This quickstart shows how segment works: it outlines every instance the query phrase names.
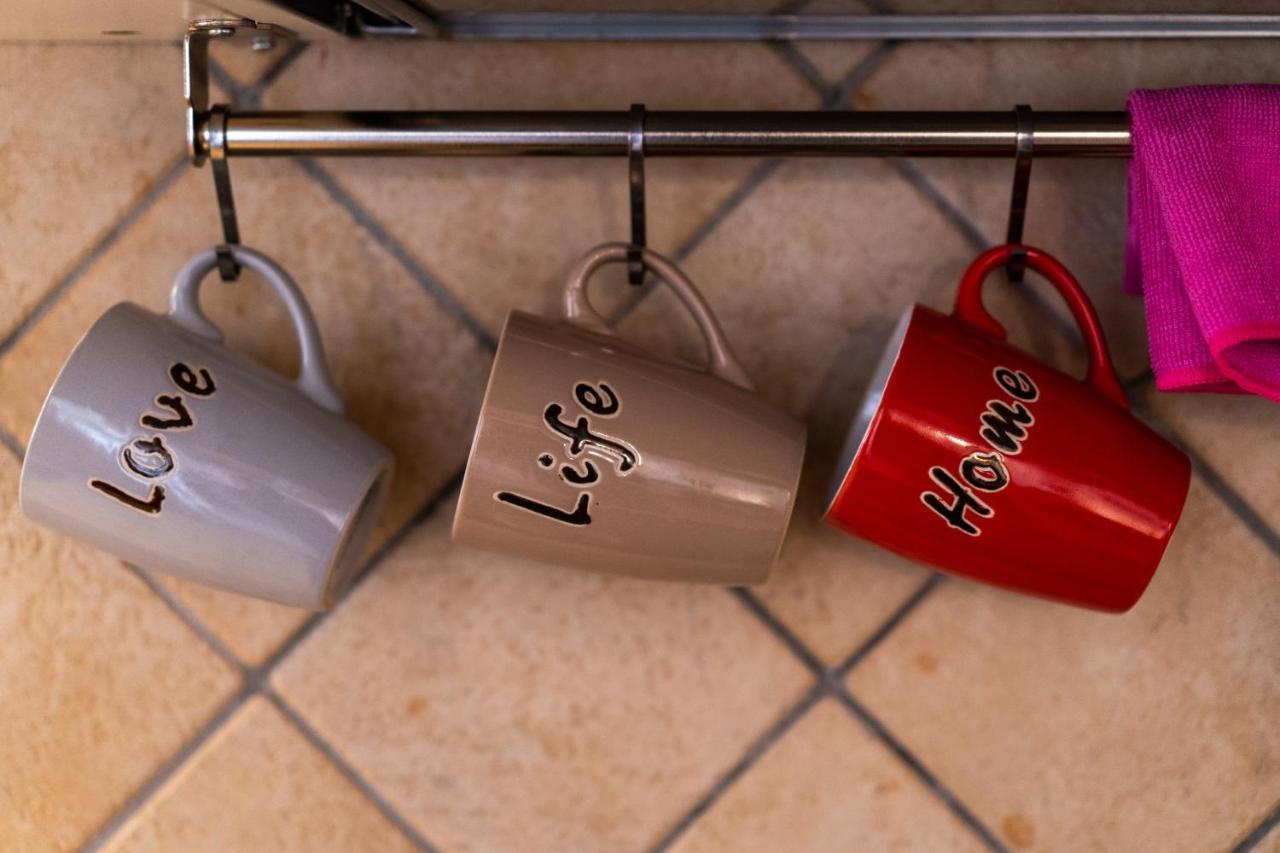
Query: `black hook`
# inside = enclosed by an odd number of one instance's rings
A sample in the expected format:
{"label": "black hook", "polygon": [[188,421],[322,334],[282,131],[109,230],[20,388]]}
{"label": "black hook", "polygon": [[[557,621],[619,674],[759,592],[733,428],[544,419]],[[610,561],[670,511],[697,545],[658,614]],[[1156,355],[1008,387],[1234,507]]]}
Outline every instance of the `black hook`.
{"label": "black hook", "polygon": [[637,285],[644,283],[646,269],[642,253],[646,245],[645,179],[644,170],[644,158],[645,108],[643,104],[632,104],[630,111],[630,122],[628,134],[629,183],[630,201],[631,239],[627,259],[629,283]]}
{"label": "black hook", "polygon": [[1006,242],[1018,247],[1014,250],[1007,268],[1008,281],[1019,284],[1024,279],[1026,252],[1022,245],[1034,145],[1034,118],[1030,105],[1023,104],[1015,106],[1016,127],[1015,164]]}
{"label": "black hook", "polygon": [[210,109],[208,123],[208,152],[224,239],[224,243],[216,248],[219,273],[222,281],[237,281],[240,271],[240,266],[232,255],[231,246],[239,245],[240,239],[226,152],[226,125],[228,108],[224,105],[215,105]]}

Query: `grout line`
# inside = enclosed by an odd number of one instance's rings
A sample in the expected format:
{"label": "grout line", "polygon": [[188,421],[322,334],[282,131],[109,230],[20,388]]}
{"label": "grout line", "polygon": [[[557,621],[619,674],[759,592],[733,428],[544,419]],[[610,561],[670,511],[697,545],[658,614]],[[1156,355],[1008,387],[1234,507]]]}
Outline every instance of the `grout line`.
{"label": "grout line", "polygon": [[0,343],[0,357],[4,356],[53,306],[58,300],[74,287],[107,251],[115,245],[128,229],[140,219],[176,181],[187,167],[187,157],[183,153],[167,167],[149,190],[126,211],[123,215],[37,303],[34,307]]}
{"label": "grout line", "polygon": [[858,89],[866,83],[899,46],[898,42],[886,41],[880,43],[854,65],[838,84],[818,92],[822,100],[824,109],[841,111],[854,109],[852,99]]}
{"label": "grout line", "polygon": [[131,563],[121,561],[124,568],[134,574],[178,616],[181,621],[239,673],[243,679],[247,675],[248,669],[245,664],[217,633],[201,620],[186,604],[156,578],[154,574]]}
{"label": "grout line", "polygon": [[[763,162],[750,174],[738,186],[695,230],[673,254],[672,259],[678,264],[682,263],[739,207],[771,176],[783,165],[781,159],[771,159]],[[644,285],[609,318],[610,325],[617,326],[635,311],[656,287],[656,280],[649,275]]]}
{"label": "grout line", "polygon": [[902,158],[891,158],[889,162],[893,169],[927,201],[935,207],[961,234],[965,240],[977,251],[984,251],[995,244],[968,215],[957,206],[913,163]]}
{"label": "grout line", "polygon": [[20,440],[1,425],[0,426],[0,445],[2,445],[14,455],[20,464],[25,460],[25,449]]}
{"label": "grout line", "polygon": [[[781,158],[772,158],[762,162],[694,232],[674,253],[673,260],[681,264],[737,209],[770,177],[784,164]],[[829,88],[819,84],[823,78],[798,49],[788,53],[786,42],[778,45],[784,59],[804,62],[808,70],[795,69],[822,95],[823,109],[833,109],[832,104],[839,103],[838,95],[862,84],[888,56],[892,49],[891,43],[882,44],[857,63],[838,87]],[[611,324],[616,325],[624,321],[653,292],[654,282],[649,279],[633,298],[624,303],[610,319]],[[800,5],[807,5],[809,0],[805,0]]]}
{"label": "grout line", "polygon": [[[461,469],[439,490],[394,534],[373,554],[341,600],[346,601],[381,565],[386,558],[421,524],[432,517],[442,503],[451,497],[460,487],[463,475]],[[264,685],[278,665],[337,610],[341,601],[332,610],[312,614],[259,666],[250,670],[250,679]]]}
{"label": "grout line", "polygon": [[255,106],[260,105],[261,98],[265,91],[277,82],[280,78],[309,48],[309,43],[298,40],[294,42],[281,57],[274,62],[263,74],[251,88]]}
{"label": "grout line", "polygon": [[490,333],[470,314],[439,280],[417,262],[407,248],[388,232],[372,213],[359,204],[331,174],[312,158],[297,158],[298,165],[327,192],[330,198],[346,210],[356,224],[363,228],[409,272],[416,282],[444,308],[461,322],[479,342],[491,351],[496,350],[497,343]]}
{"label": "grout line", "polygon": [[820,678],[827,678],[827,669],[813,652],[775,615],[767,608],[754,593],[743,587],[733,587],[728,590],[773,633],[800,661],[803,665]]}
{"label": "grout line", "polygon": [[[251,695],[261,694],[271,698],[275,695],[268,683],[271,674],[284,658],[341,606],[341,601],[332,610],[313,614],[287,638],[263,664],[257,667],[249,667],[206,625],[183,603],[146,572],[126,563],[125,567],[132,571],[182,619],[191,630],[240,671],[243,681],[240,690],[190,740],[164,762],[92,839],[87,849],[97,849],[119,831],[212,735],[216,732]],[[352,585],[343,601],[379,567],[382,562],[411,531],[432,515],[442,502],[459,487],[462,475],[459,471],[416,513],[371,556]],[[386,814],[389,808],[380,797],[372,797],[373,802]],[[398,827],[406,822],[397,816],[392,818]],[[342,763],[337,768],[350,778]],[[357,786],[366,794],[369,785]]]}
{"label": "grout line", "polygon": [[1194,471],[1251,533],[1264,543],[1275,554],[1280,557],[1280,535],[1226,479],[1197,451],[1150,407],[1141,402],[1134,405],[1135,411],[1153,428],[1189,457]]}
{"label": "grout line", "polygon": [[213,57],[209,57],[206,66],[209,80],[225,90],[234,104],[248,99],[255,86],[251,84],[245,84],[241,82]]}
{"label": "grout line", "polygon": [[861,722],[887,747],[912,769],[919,778],[950,808],[953,813],[981,838],[988,848],[999,853],[1008,853],[1007,849],[989,829],[904,745],[841,684],[834,686],[835,697]]}
{"label": "grout line", "polygon": [[840,664],[833,670],[832,675],[836,680],[842,682],[854,668],[864,660],[913,612],[930,596],[946,576],[940,573],[935,572],[910,596],[898,607],[893,614]]}
{"label": "grout line", "polygon": [[1280,825],[1280,804],[1279,804],[1255,826],[1248,833],[1236,846],[1231,849],[1231,853],[1247,853],[1257,848],[1276,827]]}
{"label": "grout line", "polygon": [[822,73],[803,51],[794,42],[784,41],[769,43],[769,47],[785,62],[807,82],[809,86],[821,94],[828,90],[829,85]]}
{"label": "grout line", "polygon": [[810,688],[803,697],[776,722],[751,744],[744,756],[713,784],[712,788],[650,849],[651,853],[666,851],[727,793],[729,789],[811,709],[824,695],[823,685],[818,684]]}
{"label": "grout line", "polygon": [[195,734],[161,764],[121,807],[80,849],[86,851],[98,851],[114,836],[152,799],[205,743],[227,722],[249,697],[250,691],[242,686],[218,708],[210,718],[197,730]]}
{"label": "grout line", "polygon": [[390,822],[420,850],[430,853],[435,853],[438,849],[422,836],[416,828],[405,818],[322,736],[295,709],[273,690],[267,688],[262,693],[309,743],[329,761],[347,781],[369,800],[381,813]]}

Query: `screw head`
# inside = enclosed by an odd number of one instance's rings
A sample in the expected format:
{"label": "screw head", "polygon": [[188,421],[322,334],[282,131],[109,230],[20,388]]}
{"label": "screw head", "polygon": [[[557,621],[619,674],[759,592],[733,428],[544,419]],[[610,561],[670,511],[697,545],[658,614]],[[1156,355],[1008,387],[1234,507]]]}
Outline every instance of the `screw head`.
{"label": "screw head", "polygon": [[272,37],[265,35],[254,36],[251,42],[251,49],[256,52],[265,52],[274,49],[275,45],[275,41]]}

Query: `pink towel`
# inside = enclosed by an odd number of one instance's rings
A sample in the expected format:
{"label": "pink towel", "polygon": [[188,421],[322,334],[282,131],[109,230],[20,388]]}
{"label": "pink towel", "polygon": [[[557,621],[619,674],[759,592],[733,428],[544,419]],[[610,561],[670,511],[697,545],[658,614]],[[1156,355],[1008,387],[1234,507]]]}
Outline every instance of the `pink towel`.
{"label": "pink towel", "polygon": [[1134,154],[1129,170],[1129,215],[1126,290],[1144,295],[1151,360],[1158,388],[1168,391],[1254,393],[1280,402],[1280,86],[1234,85],[1131,92],[1129,98]]}

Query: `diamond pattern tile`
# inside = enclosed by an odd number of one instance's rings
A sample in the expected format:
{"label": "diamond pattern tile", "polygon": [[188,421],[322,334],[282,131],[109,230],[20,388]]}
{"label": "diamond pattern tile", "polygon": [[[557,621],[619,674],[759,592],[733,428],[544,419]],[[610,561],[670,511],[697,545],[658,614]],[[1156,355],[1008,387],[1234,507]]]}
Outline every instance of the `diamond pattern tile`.
{"label": "diamond pattern tile", "polygon": [[238,676],[141,583],[112,559],[35,527],[22,516],[17,504],[19,465],[9,453],[0,452],[0,631],[0,718],[0,837],[6,850],[31,851],[74,848],[94,834],[237,688]]}
{"label": "diamond pattern tile", "polygon": [[1273,809],[1280,794],[1280,732],[1273,723],[1280,703],[1280,673],[1273,660],[1280,643],[1280,589],[1276,583],[1277,559],[1197,480],[1165,560],[1144,598],[1126,616],[1096,614],[1019,597],[959,581],[945,584],[851,675],[850,689],[1012,848],[1205,850],[1228,848]]}
{"label": "diamond pattern tile", "polygon": [[173,851],[228,853],[274,850],[325,851],[410,851],[416,847],[297,730],[266,698],[252,698],[188,762],[122,830],[105,849],[113,851]]}
{"label": "diamond pattern tile", "polygon": [[[765,601],[828,663],[835,663],[855,648],[929,576],[927,571],[821,524],[830,479],[863,388],[899,315],[912,300],[945,307],[972,252],[948,223],[898,178],[887,165],[877,161],[807,161],[787,164],[731,215],[686,264],[686,270],[708,300],[763,397],[808,422],[810,432],[805,471],[793,525],[771,581],[760,591]],[[622,333],[662,354],[697,362],[703,359],[701,340],[677,301],[661,288],[648,297],[623,323]],[[612,286],[603,280],[592,293]]]}
{"label": "diamond pattern tile", "polygon": [[[185,149],[177,112],[152,108],[171,99],[175,79],[180,80],[180,50],[172,46],[110,46],[25,44],[4,46],[0,53],[0,234],[4,235],[4,262],[0,267],[0,344],[126,211],[148,194]],[[92,128],[92,132],[64,132],[71,126]]]}
{"label": "diamond pattern tile", "polygon": [[730,789],[671,849],[681,853],[801,850],[813,853],[859,850],[898,851],[976,851],[984,849],[979,839],[892,754],[832,699],[820,702],[760,760],[739,785]]}
{"label": "diamond pattern tile", "polygon": [[[1229,82],[1280,82],[1280,60],[1263,41],[1216,42],[1212,41],[1078,42],[911,43],[899,46],[862,89],[859,105],[869,109],[934,109],[1011,110],[1016,103],[1027,103],[1040,110],[1122,110],[1129,89]],[[1055,254],[1076,274],[1099,310],[1121,377],[1137,376],[1149,366],[1141,301],[1122,292],[1126,205],[1125,162],[1118,160],[1057,160],[1043,157],[1033,165],[1025,239]],[[913,163],[992,242],[1004,241],[1013,165],[994,160],[920,159]],[[1053,291],[1036,277],[1036,292],[1058,319],[1052,322],[1032,304],[1012,300],[1013,288],[997,276],[990,284],[1010,304],[1001,311],[1013,338],[1041,356],[1082,375],[1083,356],[1071,337],[1060,332],[1070,318]]]}
{"label": "diamond pattern tile", "polygon": [[1147,383],[1140,395],[1143,405],[1169,426],[1221,476],[1230,484],[1274,532],[1280,531],[1280,484],[1271,465],[1259,464],[1260,460],[1275,459],[1280,452],[1280,408],[1276,403],[1254,396],[1164,393],[1156,390],[1153,383]]}
{"label": "diamond pattern tile", "polygon": [[784,646],[730,595],[718,588],[619,580],[550,568],[449,545],[452,503],[411,536],[330,620],[323,631],[307,639],[276,674],[279,691],[426,837],[446,850],[635,850],[654,844],[739,759],[749,743],[775,722],[812,682]]}
{"label": "diamond pattern tile", "polygon": [[[244,241],[276,257],[300,282],[320,323],[331,368],[348,402],[349,417],[394,451],[396,467],[390,498],[373,543],[375,548],[429,500],[463,465],[488,367],[489,353],[373,239],[355,227],[349,215],[298,167],[284,162],[240,161],[232,165]],[[0,424],[25,442],[46,392],[63,360],[85,329],[111,304],[127,298],[154,310],[163,310],[174,273],[186,258],[218,237],[209,171],[192,171],[186,174],[0,362]],[[201,296],[211,316],[226,332],[229,345],[291,376],[296,370],[296,342],[282,306],[247,272],[242,282],[227,286],[211,276]],[[305,612],[172,581],[199,617],[213,627],[247,663],[260,663],[305,616]]]}
{"label": "diamond pattern tile", "polygon": [[[272,110],[316,106],[315,79],[325,79],[325,108],[627,110],[632,102],[644,102],[649,109],[772,109],[817,107],[817,94],[772,51],[763,45],[601,44],[513,44],[348,45],[312,47],[267,95],[266,103]],[[575,258],[599,242],[629,238],[626,164],[620,159],[475,158],[460,160],[332,160],[324,165],[495,337],[510,307],[543,312],[555,309],[560,278]],[[646,164],[649,243],[667,253],[683,244],[756,166],[756,161],[731,158],[653,159]]]}

